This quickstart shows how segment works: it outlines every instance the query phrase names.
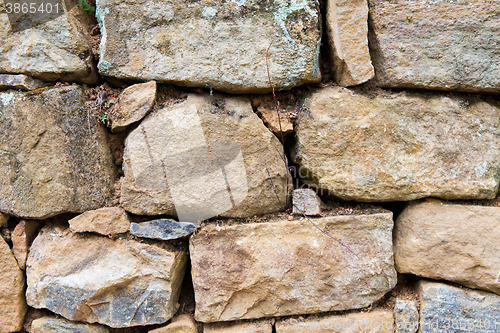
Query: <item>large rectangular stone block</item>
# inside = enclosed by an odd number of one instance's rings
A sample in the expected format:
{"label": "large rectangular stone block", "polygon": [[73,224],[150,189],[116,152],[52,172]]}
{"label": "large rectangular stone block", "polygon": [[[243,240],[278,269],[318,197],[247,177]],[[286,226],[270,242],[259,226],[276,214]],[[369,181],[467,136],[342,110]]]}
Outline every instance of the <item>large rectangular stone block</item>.
{"label": "large rectangular stone block", "polygon": [[358,258],[336,242],[322,233],[306,220],[242,224],[236,224],[224,226],[210,225],[202,229],[192,237],[190,244],[193,283],[195,291],[196,306],[195,319],[202,322],[209,322],[311,313],[362,308],[371,304],[393,288],[396,282],[396,273],[393,266],[392,241],[392,212],[368,215],[334,216],[312,219],[320,228],[341,240],[357,254]]}
{"label": "large rectangular stone block", "polygon": [[176,0],[158,1],[147,1],[97,0],[97,16],[101,26],[102,37],[99,70],[102,75],[127,80],[156,81],[188,86],[210,87],[233,93],[270,91],[266,65],[266,52],[269,46],[269,67],[271,80],[277,89],[287,89],[309,82],[319,82],[320,78],[318,60],[321,35],[319,4],[317,0],[293,1],[272,0],[263,2],[254,0],[210,1],[184,1]]}

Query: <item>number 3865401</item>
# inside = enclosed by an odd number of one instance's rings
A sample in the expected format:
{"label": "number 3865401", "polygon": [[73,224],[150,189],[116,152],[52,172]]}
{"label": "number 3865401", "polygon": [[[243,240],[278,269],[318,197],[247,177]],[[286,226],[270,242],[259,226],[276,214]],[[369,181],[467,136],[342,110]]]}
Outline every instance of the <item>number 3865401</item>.
{"label": "number 3865401", "polygon": [[5,6],[6,6],[7,14],[18,14],[22,13],[25,14],[29,13],[33,14],[38,13],[59,13],[60,8],[58,3],[53,4],[51,3],[45,3],[40,4],[34,3],[6,3]]}

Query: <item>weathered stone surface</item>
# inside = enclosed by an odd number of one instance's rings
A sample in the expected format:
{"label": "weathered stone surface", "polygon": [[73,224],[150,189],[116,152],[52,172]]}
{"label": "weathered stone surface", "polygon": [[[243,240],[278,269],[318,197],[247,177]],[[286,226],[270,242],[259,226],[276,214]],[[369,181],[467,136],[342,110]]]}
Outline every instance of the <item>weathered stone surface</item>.
{"label": "weathered stone surface", "polygon": [[111,129],[114,133],[123,131],[127,126],[144,118],[153,106],[156,96],[156,82],[154,81],[145,83],[132,85],[124,90],[119,96],[118,103],[113,108],[110,114],[109,118],[111,122]]}
{"label": "weathered stone surface", "polygon": [[163,323],[170,319],[175,313],[187,259],[186,251],[172,248],[165,243],[161,245],[141,243],[131,240],[116,239],[90,234],[75,234],[66,229],[56,226],[43,227],[31,247],[27,265],[28,288],[26,294],[28,305],[37,308],[46,308],[71,320],[105,324],[112,327],[125,327]]}
{"label": "weathered stone surface", "polygon": [[9,218],[9,216],[4,214],[0,213],[0,227],[7,223],[7,222]]}
{"label": "weathered stone surface", "polygon": [[30,220],[32,221],[21,220],[16,226],[12,234],[11,238],[13,246],[12,251],[17,261],[19,267],[24,270],[26,266],[26,262],[30,245],[36,235],[38,231],[41,226],[39,221]]}
{"label": "weathered stone surface", "polygon": [[302,215],[302,214],[309,215],[320,215],[323,204],[321,200],[313,189],[295,189],[292,193],[293,210],[293,214]]}
{"label": "weathered stone surface", "polygon": [[317,317],[310,317],[306,319],[289,318],[284,320],[279,320],[276,324],[276,333],[329,333],[333,332],[338,333],[363,332],[378,333],[394,333],[393,315],[390,311],[377,310],[365,313],[352,313],[345,315],[332,315]]}
{"label": "weathered stone surface", "polygon": [[203,322],[228,321],[233,320],[362,308],[379,299],[396,285],[396,272],[393,265],[392,242],[392,212],[369,215],[335,216],[312,219],[319,227],[339,239],[358,255],[359,259],[339,244],[322,233],[307,221],[282,221],[253,224],[228,225],[223,228],[212,225],[203,228],[191,238],[190,247],[192,274],[196,303],[195,320]]}
{"label": "weathered stone surface", "polygon": [[41,88],[47,84],[42,81],[35,79],[29,76],[21,74],[18,75],[0,74],[0,90],[12,89],[33,90]]}
{"label": "weathered stone surface", "polygon": [[114,165],[107,144],[104,130],[95,124],[95,120],[89,118],[89,112],[85,105],[85,94],[82,88],[74,85],[46,90],[40,93],[22,93],[12,92],[0,93],[0,193],[0,211],[16,216],[35,219],[48,217],[66,212],[80,212],[101,207],[112,197],[115,174]]}
{"label": "weathered stone surface", "polygon": [[174,0],[150,2],[146,7],[140,0],[129,1],[97,0],[97,17],[101,24],[102,37],[99,70],[102,75],[121,79],[150,80],[188,86],[202,86],[235,93],[270,91],[266,65],[266,52],[269,46],[269,69],[272,82],[277,89],[288,89],[301,84],[320,81],[318,58],[321,35],[319,5],[318,0],[292,1],[273,0],[265,3],[255,0],[218,2],[208,1],[187,2]]}
{"label": "weathered stone surface", "polygon": [[[285,136],[285,135],[293,132],[293,125],[289,118],[282,112],[280,112],[280,116],[278,121],[278,115],[276,110],[269,110],[260,106],[257,111],[257,112],[263,121],[266,126],[281,140],[281,135]],[[280,128],[280,121],[281,123],[281,131]]]}
{"label": "weathered stone surface", "polygon": [[61,318],[44,317],[33,320],[30,333],[109,333],[108,329],[102,326],[94,324],[92,325],[83,323],[73,322]]}
{"label": "weathered stone surface", "polygon": [[466,288],[459,288],[440,283],[422,280],[419,283],[418,289],[420,302],[420,322],[419,333],[443,333],[470,332],[493,333],[498,332],[500,328],[500,296],[488,292],[471,290]]}
{"label": "weathered stone surface", "polygon": [[[7,12],[0,13],[0,38],[2,42],[0,46],[0,72],[11,74],[25,74],[46,81],[73,81],[90,84],[96,84],[98,80],[97,70],[93,62],[90,46],[84,32],[83,23],[79,19],[79,12],[84,10],[76,5],[76,0],[68,1],[64,7],[59,3],[59,10],[64,11],[63,14],[45,22],[37,22],[37,20],[43,21],[44,14],[39,12],[31,18],[20,20],[11,26]],[[25,30],[20,27],[26,23],[30,24]]]}
{"label": "weathered stone surface", "polygon": [[351,89],[332,87],[319,90],[308,95],[300,111],[296,132],[297,140],[291,152],[292,158],[301,168],[304,183],[330,191],[332,195],[348,200],[365,201],[405,201],[430,196],[448,199],[494,198],[497,192],[500,175],[500,109],[473,97],[410,93],[388,96],[369,96]]}
{"label": "weathered stone surface", "polygon": [[396,267],[399,273],[410,273],[428,278],[448,280],[474,288],[484,289],[500,294],[500,283],[499,279],[500,265],[500,241],[500,231],[498,227],[500,220],[500,207],[473,206],[450,204],[436,200],[428,200],[410,203],[398,217],[396,224],[394,246]]}
{"label": "weathered stone surface", "polygon": [[0,271],[0,332],[14,332],[20,330],[23,324],[24,316],[27,310],[27,307],[24,295],[25,278],[23,273],[19,267],[8,245],[2,237],[0,237],[0,267],[3,267]]}
{"label": "weathered stone surface", "polygon": [[340,86],[351,86],[360,84],[366,82],[374,77],[374,69],[372,65],[368,45],[368,7],[367,0],[327,0],[327,11],[326,24],[328,39],[333,57],[334,73],[335,79]]}
{"label": "weathered stone surface", "polygon": [[386,87],[437,89],[500,93],[500,36],[498,28],[500,24],[500,8],[495,1],[485,0],[469,1],[461,0],[455,1],[369,0],[370,8],[370,43],[377,80],[380,85]]}
{"label": "weathered stone surface", "polygon": [[128,232],[130,227],[130,221],[127,214],[123,208],[119,207],[107,207],[94,210],[88,211],[75,217],[68,221],[72,232],[93,232],[105,235],[113,235]]}
{"label": "weathered stone surface", "polygon": [[419,326],[419,315],[417,307],[415,301],[412,301],[396,299],[394,310],[394,317],[396,325],[395,333],[415,333]]}
{"label": "weathered stone surface", "polygon": [[228,322],[224,322],[212,323],[204,324],[204,333],[272,333],[272,325],[270,320],[261,320],[257,321],[248,321]]}
{"label": "weathered stone surface", "polygon": [[130,228],[130,233],[135,236],[140,237],[155,239],[166,240],[171,240],[180,238],[185,237],[193,233],[196,228],[196,224],[185,222],[177,222],[173,220],[169,219],[159,219],[151,221],[139,223],[131,223]]}
{"label": "weathered stone surface", "polygon": [[177,214],[181,222],[193,222],[218,215],[239,217],[272,212],[284,209],[286,200],[286,177],[288,173],[280,154],[282,147],[277,138],[271,134],[253,111],[247,98],[189,94],[187,100],[181,103],[169,106],[149,116],[133,131],[129,134],[125,142],[124,161],[123,167],[125,176],[121,184],[121,206],[131,213],[143,215]]}
{"label": "weathered stone surface", "polygon": [[172,318],[171,323],[163,327],[157,328],[158,329],[149,330],[148,333],[198,333],[194,319],[188,314],[183,314]]}

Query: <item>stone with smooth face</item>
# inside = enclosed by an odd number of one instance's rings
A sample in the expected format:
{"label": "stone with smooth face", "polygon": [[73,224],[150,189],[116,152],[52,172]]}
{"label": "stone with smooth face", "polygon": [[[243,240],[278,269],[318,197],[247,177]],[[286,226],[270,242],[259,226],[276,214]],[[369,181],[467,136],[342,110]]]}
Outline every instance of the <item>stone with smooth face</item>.
{"label": "stone with smooth face", "polygon": [[319,51],[321,36],[321,20],[318,0],[291,1],[273,0],[264,3],[258,0],[212,1],[207,0],[188,2],[176,0],[143,2],[138,0],[130,1],[98,0],[96,14],[101,27],[101,38],[99,69],[101,75],[125,80],[155,81],[185,86],[208,87],[232,93],[263,93],[271,91],[266,64],[266,54],[269,47],[268,60],[271,81],[277,90],[288,89],[301,84],[320,81],[319,64]]}
{"label": "stone with smooth face", "polygon": [[4,239],[0,235],[0,265],[2,268],[0,271],[0,332],[12,332],[19,331],[23,326],[24,317],[27,310],[26,301],[24,295],[25,281],[24,274],[18,266],[16,260]]}
{"label": "stone with smooth face", "polygon": [[41,231],[31,246],[27,264],[27,273],[28,286],[26,297],[29,305],[36,308],[46,308],[70,320],[99,323],[116,328],[164,323],[174,315],[178,308],[178,300],[187,261],[187,255],[184,249],[175,248],[165,242],[160,244],[140,243],[132,240],[118,239],[114,240],[107,237],[91,234],[75,234],[60,226],[46,226]]}
{"label": "stone with smooth face", "polygon": [[148,333],[198,333],[195,322],[191,315],[183,314],[184,315],[179,315],[173,318],[169,324],[163,327],[158,328],[148,331]]}
{"label": "stone with smooth face", "polygon": [[447,280],[470,287],[486,290],[500,294],[500,259],[498,255],[500,251],[500,231],[498,227],[500,223],[500,207],[460,205],[428,199],[424,201],[410,203],[398,217],[396,222],[394,246],[396,269],[401,273],[409,273],[424,277],[440,280]]}
{"label": "stone with smooth face", "polygon": [[35,92],[21,93],[11,91],[0,93],[0,161],[0,211],[11,215],[29,219],[41,219],[68,212],[79,213],[104,206],[112,198],[115,175],[115,168],[107,143],[105,130],[97,125],[95,119],[89,116],[90,111],[85,103],[86,97],[84,90],[78,86],[67,86]]}
{"label": "stone with smooth face", "polygon": [[131,223],[130,228],[130,233],[137,237],[152,238],[150,239],[170,240],[177,239],[188,236],[194,232],[196,228],[196,224],[185,222],[179,222],[169,219],[160,219],[156,220],[138,223]]}
{"label": "stone with smooth face", "polygon": [[276,333],[329,333],[333,332],[338,333],[364,332],[377,333],[394,333],[394,321],[392,312],[381,310],[375,310],[365,313],[352,313],[345,315],[337,315],[315,316],[304,319],[298,318],[291,318],[280,320],[276,323]]}
{"label": "stone with smooth face", "polygon": [[231,217],[242,217],[284,210],[286,199],[287,171],[280,155],[282,147],[279,141],[264,125],[252,109],[248,99],[241,97],[228,97],[216,94],[208,95],[189,94],[186,100],[178,104],[167,106],[144,119],[139,126],[130,133],[125,141],[123,169],[124,177],[121,183],[121,206],[129,212],[140,215],[178,215],[178,221],[194,222],[217,215]]}
{"label": "stone with smooth face", "polygon": [[68,221],[72,232],[93,232],[105,235],[113,235],[128,232],[130,225],[130,221],[127,214],[123,208],[119,207],[106,207],[95,210],[88,211],[75,217]]}
{"label": "stone with smooth face", "polygon": [[313,189],[295,189],[292,193],[293,210],[293,214],[300,215],[321,215],[321,208],[323,204],[321,200]]}
{"label": "stone with smooth face", "polygon": [[420,303],[420,320],[419,333],[445,333],[468,332],[495,333],[499,331],[500,325],[500,296],[492,293],[464,288],[460,288],[437,282],[422,280],[418,284],[418,291]]}
{"label": "stone with smooth face", "polygon": [[342,86],[349,86],[358,85],[367,81],[373,78],[375,73],[371,62],[370,53],[368,46],[368,5],[367,0],[327,0],[327,14],[326,23],[328,39],[333,57],[333,70],[336,82]]}
{"label": "stone with smooth face", "polygon": [[145,83],[132,85],[133,86],[128,87],[119,95],[118,104],[114,106],[110,113],[109,118],[111,122],[111,130],[115,133],[123,131],[127,126],[144,118],[153,106],[156,96],[156,82],[154,81]]}
{"label": "stone with smooth face", "polygon": [[26,262],[30,245],[37,233],[40,228],[41,228],[40,221],[30,220],[21,220],[16,226],[12,234],[11,240],[13,245],[12,251],[17,261],[20,268],[24,270],[26,266]]}
{"label": "stone with smooth face", "polygon": [[97,325],[95,324],[91,325],[84,323],[76,322],[72,322],[62,318],[43,317],[33,320],[31,327],[30,333],[109,333],[109,330],[103,326]]}
{"label": "stone with smooth face", "polygon": [[[2,42],[0,46],[0,72],[8,74],[25,74],[44,81],[70,81],[88,84],[97,84],[98,80],[97,70],[94,64],[90,45],[85,34],[85,22],[80,19],[82,8],[76,5],[76,0],[69,0],[64,7],[59,3],[58,9],[65,12],[49,21],[37,24],[33,20],[29,22],[32,26],[22,30],[15,26],[11,26],[7,12],[0,13],[0,38]],[[25,24],[27,20],[22,20],[15,25]],[[43,13],[37,12],[37,18],[43,17]]]}
{"label": "stone with smooth face", "polygon": [[272,333],[273,326],[270,320],[256,320],[254,321],[249,321],[227,322],[221,322],[204,324],[204,333]]}
{"label": "stone with smooth face", "polygon": [[300,168],[304,183],[328,191],[334,196],[347,200],[364,201],[407,201],[429,196],[447,199],[493,199],[497,193],[500,176],[500,109],[474,96],[456,95],[449,96],[408,92],[386,96],[369,96],[357,90],[335,87],[315,91],[306,96],[303,104],[300,108],[296,128],[296,142],[291,150],[292,159]]}
{"label": "stone with smooth face", "polygon": [[396,299],[394,310],[394,315],[396,326],[395,333],[415,333],[419,326],[419,315],[417,307],[415,301],[412,301]]}
{"label": "stone with smooth face", "polygon": [[367,215],[332,216],[312,219],[320,228],[339,239],[357,254],[359,258],[317,229],[307,220],[295,221],[281,220],[274,222],[228,225],[223,228],[212,225],[203,228],[191,238],[190,247],[192,274],[196,303],[195,320],[207,323],[211,322],[346,310],[366,307],[379,299],[396,285],[396,273],[393,262],[392,243],[392,213],[379,213]]}
{"label": "stone with smooth face", "polygon": [[40,80],[35,79],[29,76],[22,74],[15,75],[13,74],[0,74],[0,90],[12,89],[33,90],[37,89],[42,88],[47,85],[47,84]]}
{"label": "stone with smooth face", "polygon": [[498,29],[500,25],[500,9],[496,1],[484,0],[468,1],[464,0],[452,1],[368,0],[370,11],[370,48],[377,82],[381,87],[404,88],[417,88],[495,93],[500,93],[500,35]]}

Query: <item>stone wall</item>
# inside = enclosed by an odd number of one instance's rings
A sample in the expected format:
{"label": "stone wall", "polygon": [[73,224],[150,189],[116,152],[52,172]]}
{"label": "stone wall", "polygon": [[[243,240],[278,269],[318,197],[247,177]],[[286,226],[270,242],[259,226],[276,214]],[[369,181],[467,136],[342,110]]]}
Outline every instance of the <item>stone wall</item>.
{"label": "stone wall", "polygon": [[500,332],[500,201],[497,197],[500,179],[500,8],[496,1],[328,0],[233,0],[229,1],[127,0],[65,1],[45,0],[32,7],[29,1],[0,0],[0,266],[0,332],[186,332],[268,332]]}

